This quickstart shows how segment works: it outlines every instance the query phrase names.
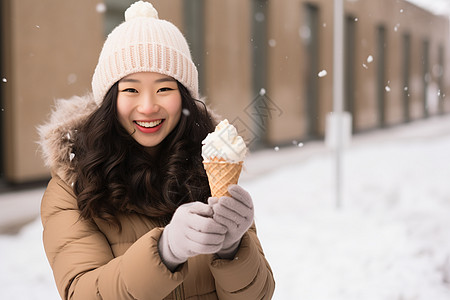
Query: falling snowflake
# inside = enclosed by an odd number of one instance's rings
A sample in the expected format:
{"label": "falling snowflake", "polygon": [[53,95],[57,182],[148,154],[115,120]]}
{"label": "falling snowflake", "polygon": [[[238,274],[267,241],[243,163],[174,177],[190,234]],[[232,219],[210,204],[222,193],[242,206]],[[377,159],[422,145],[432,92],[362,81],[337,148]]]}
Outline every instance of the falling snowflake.
{"label": "falling snowflake", "polygon": [[325,77],[327,75],[327,71],[325,70],[323,70],[319,72],[318,75],[320,77]]}
{"label": "falling snowflake", "polygon": [[264,13],[260,12],[257,12],[254,16],[255,20],[258,22],[263,22],[265,20],[265,16]]}
{"label": "falling snowflake", "polygon": [[7,79],[6,78],[2,78],[2,82],[6,83],[7,81]]}
{"label": "falling snowflake", "polygon": [[392,89],[388,86],[385,86],[385,88],[386,92],[390,92],[391,90]]}
{"label": "falling snowflake", "polygon": [[293,139],[292,144],[299,147],[303,147],[303,143],[301,142],[296,141],[298,140],[294,140]]}
{"label": "falling snowflake", "polygon": [[303,26],[299,28],[299,33],[300,37],[304,40],[309,40],[311,37],[311,31],[310,27],[306,26]]}
{"label": "falling snowflake", "polygon": [[273,148],[275,149],[274,150],[277,152],[281,149],[277,146]]}
{"label": "falling snowflake", "polygon": [[370,54],[367,58],[367,62],[369,63],[373,62],[373,56],[371,55]]}
{"label": "falling snowflake", "polygon": [[102,13],[106,12],[106,5],[103,3],[98,3],[96,6],[96,10],[98,13]]}
{"label": "falling snowflake", "polygon": [[189,116],[190,115],[190,111],[188,109],[184,108],[182,111],[182,112],[185,116]]}
{"label": "falling snowflake", "polygon": [[266,92],[265,88],[261,88],[259,94],[261,95],[259,96],[263,96],[267,93]]}

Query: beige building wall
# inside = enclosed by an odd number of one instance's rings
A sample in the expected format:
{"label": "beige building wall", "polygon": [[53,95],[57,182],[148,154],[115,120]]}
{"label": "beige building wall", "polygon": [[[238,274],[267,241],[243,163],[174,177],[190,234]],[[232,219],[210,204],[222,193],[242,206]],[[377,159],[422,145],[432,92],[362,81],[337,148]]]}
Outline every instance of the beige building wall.
{"label": "beige building wall", "polygon": [[432,87],[436,84],[435,80],[431,77],[431,69],[433,65],[437,63],[437,47],[440,39],[438,35],[442,35],[445,24],[441,23],[441,29],[437,30],[432,23],[440,18],[428,13],[409,3],[406,7],[406,12],[408,17],[403,20],[405,30],[411,34],[411,66],[410,85],[408,89],[410,93],[410,115],[412,120],[420,119],[425,117],[424,102],[424,86],[423,82],[424,78],[424,41],[429,41],[429,55],[428,60],[429,64],[428,75],[428,88]]}
{"label": "beige building wall", "polygon": [[49,0],[38,1],[30,0],[3,0],[2,11],[3,55],[2,59],[4,76],[8,81],[2,85],[4,108],[4,126],[5,178],[9,181],[18,183],[43,178],[49,173],[44,166],[36,143],[38,139],[36,126],[42,123],[55,99],[62,97],[69,97],[75,94],[83,94],[87,92],[102,40],[102,19],[96,9],[96,1],[87,0],[71,1]]}
{"label": "beige building wall", "polygon": [[[403,96],[405,87],[403,80],[403,36],[406,32],[411,34],[410,61],[410,76],[408,90],[410,94],[410,119],[415,120],[425,117],[424,102],[423,40],[429,40],[429,55],[428,110],[430,116],[438,113],[436,106],[437,93],[438,53],[438,46],[443,44],[445,51],[444,81],[446,91],[449,85],[448,72],[449,67],[448,56],[449,47],[448,20],[431,14],[405,1],[382,0],[378,1],[345,1],[345,16],[355,16],[355,76],[353,85],[354,89],[355,105],[353,119],[355,130],[360,132],[380,127],[380,114],[384,113],[384,126],[392,126],[405,122]],[[326,115],[332,111],[333,92],[333,52],[333,4],[329,1],[280,0],[276,2],[269,0],[269,33],[267,39],[275,41],[268,50],[269,72],[269,93],[283,109],[282,120],[273,121],[270,126],[269,139],[272,144],[287,143],[292,139],[305,138],[308,119],[316,117],[319,128],[319,135],[324,135]],[[298,38],[299,32],[305,25],[305,4],[317,5],[319,12],[319,70],[326,70],[328,74],[318,80],[319,87],[318,98],[319,114],[315,116],[308,116],[306,106],[306,78],[309,71],[309,59],[304,41]],[[384,99],[384,111],[380,113],[377,92],[378,68],[380,63],[377,27],[384,26],[386,36],[383,93]],[[446,97],[444,103],[445,111],[449,112]]]}
{"label": "beige building wall", "polygon": [[[403,90],[407,88],[410,95],[410,114],[412,120],[424,117],[423,104],[423,40],[428,39],[430,44],[429,53],[430,75],[429,90],[436,86],[437,78],[431,74],[433,67],[436,71],[438,63],[438,47],[441,43],[448,51],[448,22],[445,18],[435,16],[405,1],[367,1],[346,2],[345,13],[357,17],[357,43],[355,95],[356,99],[356,110],[353,120],[358,131],[362,131],[374,128],[379,126],[377,115],[378,104],[377,95],[377,67],[379,63],[377,50],[378,44],[376,27],[382,25],[386,28],[385,69],[385,121],[387,126],[401,124],[404,120]],[[408,32],[411,36],[410,83],[408,87],[403,86],[403,37]],[[369,56],[373,57],[373,62],[366,61]],[[436,111],[430,110],[430,115],[436,114]]]}
{"label": "beige building wall", "polygon": [[206,103],[217,113],[231,121],[237,120],[238,130],[244,134],[246,139],[252,138],[252,134],[247,130],[247,126],[251,128],[252,123],[246,111],[252,100],[251,53],[251,23],[249,18],[251,14],[251,1],[233,0],[225,1],[204,1],[205,21],[204,30],[205,34],[204,57],[205,84],[204,93]]}
{"label": "beige building wall", "polygon": [[267,92],[271,99],[281,108],[282,112],[280,119],[276,122],[271,122],[269,133],[269,140],[273,143],[285,142],[286,140],[298,138],[305,136],[307,128],[306,110],[307,110],[305,99],[306,95],[306,79],[305,75],[309,66],[305,62],[305,53],[299,30],[303,26],[302,19],[298,17],[302,10],[303,1],[282,0],[276,3],[270,1],[268,18],[269,22],[268,38],[269,42],[268,49],[268,73],[267,71],[268,83]]}
{"label": "beige building wall", "polygon": [[[328,50],[332,48],[333,35],[332,22],[333,9],[326,1],[283,0],[269,2],[268,25],[268,62],[269,66],[268,77],[268,92],[272,100],[276,102],[282,111],[281,117],[272,121],[269,128],[268,137],[270,144],[286,144],[292,141],[306,138],[308,134],[308,123],[311,118],[317,128],[319,134],[324,136],[326,114],[332,110],[332,53]],[[313,5],[319,9],[318,22],[318,68],[317,72],[326,71],[328,75],[318,78],[317,95],[319,100],[317,104],[318,116],[308,116],[307,89],[307,77],[312,68],[307,51],[308,36],[310,30],[306,21],[306,5]]]}
{"label": "beige building wall", "polygon": [[[158,12],[161,19],[167,20],[171,22],[183,31],[184,24],[183,15],[183,6],[186,1],[180,0],[152,0],[151,2]],[[134,3],[136,0],[129,0],[130,3]],[[124,1],[122,0],[116,0],[119,1]],[[129,7],[127,5],[125,8]]]}

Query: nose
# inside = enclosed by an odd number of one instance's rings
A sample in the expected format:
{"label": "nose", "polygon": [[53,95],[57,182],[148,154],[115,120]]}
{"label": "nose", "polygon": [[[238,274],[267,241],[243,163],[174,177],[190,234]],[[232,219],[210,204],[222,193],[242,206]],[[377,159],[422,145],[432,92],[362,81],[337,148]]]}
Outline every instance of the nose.
{"label": "nose", "polygon": [[150,95],[142,95],[142,96],[139,102],[137,109],[138,112],[144,114],[151,114],[159,111],[159,106],[154,97]]}

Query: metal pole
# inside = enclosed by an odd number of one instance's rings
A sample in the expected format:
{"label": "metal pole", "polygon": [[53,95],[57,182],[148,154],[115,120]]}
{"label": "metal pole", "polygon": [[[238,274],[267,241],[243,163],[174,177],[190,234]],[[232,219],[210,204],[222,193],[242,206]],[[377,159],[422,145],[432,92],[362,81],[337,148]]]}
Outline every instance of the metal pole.
{"label": "metal pole", "polygon": [[336,207],[340,208],[342,204],[342,166],[343,136],[342,132],[343,128],[342,122],[343,114],[343,86],[344,73],[343,69],[344,57],[344,17],[343,0],[334,0],[334,37],[333,66],[333,113],[335,114],[336,122],[336,134],[335,165],[336,203]]}

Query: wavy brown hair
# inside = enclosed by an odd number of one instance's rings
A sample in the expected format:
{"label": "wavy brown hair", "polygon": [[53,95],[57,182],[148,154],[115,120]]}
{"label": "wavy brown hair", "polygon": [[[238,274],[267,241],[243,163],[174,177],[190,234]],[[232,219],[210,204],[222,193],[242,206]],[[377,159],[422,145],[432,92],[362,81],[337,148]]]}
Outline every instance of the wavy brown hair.
{"label": "wavy brown hair", "polygon": [[182,84],[177,83],[181,95],[183,112],[177,125],[167,137],[159,144],[157,153],[150,155],[121,125],[118,120],[117,107],[118,84],[116,83],[107,93],[102,104],[88,119],[84,126],[78,130],[74,146],[75,157],[74,162],[77,175],[74,188],[82,218],[89,219],[100,218],[111,222],[121,227],[118,218],[119,213],[135,211],[153,218],[164,225],[168,223],[177,207],[184,203],[195,201],[206,202],[210,194],[207,177],[202,165],[201,142],[209,132],[214,130],[214,122],[203,102],[192,98],[189,92]]}

